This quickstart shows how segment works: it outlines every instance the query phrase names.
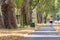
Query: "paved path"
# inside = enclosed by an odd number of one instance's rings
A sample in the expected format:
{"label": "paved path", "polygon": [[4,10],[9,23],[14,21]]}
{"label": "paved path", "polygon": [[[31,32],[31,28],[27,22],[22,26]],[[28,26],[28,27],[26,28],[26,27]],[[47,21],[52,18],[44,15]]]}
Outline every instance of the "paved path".
{"label": "paved path", "polygon": [[60,40],[60,37],[56,31],[53,27],[53,25],[45,25],[45,26],[40,28],[34,32],[30,35],[26,36],[23,40]]}

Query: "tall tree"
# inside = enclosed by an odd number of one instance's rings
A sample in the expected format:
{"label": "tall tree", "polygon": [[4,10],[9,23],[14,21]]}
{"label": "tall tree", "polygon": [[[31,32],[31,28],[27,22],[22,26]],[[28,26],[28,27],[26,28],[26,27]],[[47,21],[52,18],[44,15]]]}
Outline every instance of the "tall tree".
{"label": "tall tree", "polygon": [[42,23],[42,15],[44,7],[43,6],[44,1],[43,0],[39,0],[39,2],[37,6],[37,10],[36,8],[37,12],[37,21],[38,23]]}
{"label": "tall tree", "polygon": [[29,18],[30,15],[28,13],[28,9],[29,1],[31,0],[24,0],[21,7],[21,15],[22,19],[21,17],[21,23],[26,24],[24,25],[28,25],[30,23]]}
{"label": "tall tree", "polygon": [[35,9],[39,2],[39,0],[30,0],[29,4],[30,10],[30,22],[32,22],[32,14],[34,9]]}
{"label": "tall tree", "polygon": [[37,21],[38,23],[42,23],[42,14],[39,8],[40,8],[40,5],[38,3],[37,8]]}
{"label": "tall tree", "polygon": [[4,23],[1,12],[1,0],[0,1],[0,28],[5,28]]}
{"label": "tall tree", "polygon": [[17,28],[16,20],[15,17],[16,19],[14,9],[14,4],[13,0],[1,0],[2,4],[1,5],[1,9],[3,17],[3,21],[4,21],[5,28]]}

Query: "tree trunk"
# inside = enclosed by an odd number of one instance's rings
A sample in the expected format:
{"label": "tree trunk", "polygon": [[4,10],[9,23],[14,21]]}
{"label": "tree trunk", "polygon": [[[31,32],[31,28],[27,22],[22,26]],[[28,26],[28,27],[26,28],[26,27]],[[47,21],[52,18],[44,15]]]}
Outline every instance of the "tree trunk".
{"label": "tree trunk", "polygon": [[14,11],[14,5],[13,0],[1,0],[2,2],[1,8],[3,17],[3,21],[4,21],[5,28],[10,28],[8,29],[13,28],[17,28],[16,19],[16,17]]}
{"label": "tree trunk", "polygon": [[28,22],[32,23],[32,0],[30,0],[29,4],[30,8],[30,18],[29,16],[30,20],[29,18],[30,21]]}
{"label": "tree trunk", "polygon": [[1,15],[0,16],[0,28],[5,28],[3,19]]}
{"label": "tree trunk", "polygon": [[29,0],[24,0],[21,7],[21,16],[23,16],[23,18],[21,19],[24,19],[20,21],[23,21],[23,24],[28,25],[29,23],[29,17],[30,15],[28,13],[28,8]]}
{"label": "tree trunk", "polygon": [[42,23],[42,15],[39,13],[37,13],[37,21],[38,23]]}
{"label": "tree trunk", "polygon": [[37,7],[37,21],[38,23],[42,23],[42,14],[39,8],[40,8],[40,4],[38,4]]}
{"label": "tree trunk", "polygon": [[46,12],[44,19],[44,23],[47,23],[48,12]]}

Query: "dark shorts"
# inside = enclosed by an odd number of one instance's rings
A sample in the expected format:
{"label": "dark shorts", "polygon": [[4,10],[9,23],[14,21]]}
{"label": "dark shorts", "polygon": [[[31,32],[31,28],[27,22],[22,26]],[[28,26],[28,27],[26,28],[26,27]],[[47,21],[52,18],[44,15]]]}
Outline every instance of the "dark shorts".
{"label": "dark shorts", "polygon": [[50,23],[53,23],[53,21],[50,21]]}

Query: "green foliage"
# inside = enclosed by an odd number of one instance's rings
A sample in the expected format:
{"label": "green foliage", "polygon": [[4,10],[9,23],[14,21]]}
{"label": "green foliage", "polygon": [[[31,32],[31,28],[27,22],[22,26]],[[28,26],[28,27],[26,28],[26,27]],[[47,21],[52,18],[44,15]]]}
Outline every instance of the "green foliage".
{"label": "green foliage", "polygon": [[22,3],[22,0],[14,0],[15,6],[18,10],[19,9]]}
{"label": "green foliage", "polygon": [[32,9],[34,9],[37,5],[39,2],[39,0],[32,0]]}
{"label": "green foliage", "polygon": [[25,24],[21,23],[20,26],[20,28],[24,28],[25,26]]}
{"label": "green foliage", "polygon": [[[59,10],[60,6],[60,0],[32,0],[30,4],[28,6],[28,12],[29,12],[37,7],[38,3],[40,5],[39,10],[42,14],[43,12],[42,16],[43,14],[43,18],[46,14],[48,14],[47,18],[48,18],[52,15],[53,17],[55,14],[59,15],[59,13],[58,13],[60,9]],[[15,6],[18,12],[18,8],[19,10],[22,3],[23,0],[14,0]],[[56,2],[56,3],[55,4],[55,2]],[[37,9],[36,10],[37,12]]]}
{"label": "green foliage", "polygon": [[58,4],[57,2],[57,7],[60,8],[60,0],[57,0]]}

